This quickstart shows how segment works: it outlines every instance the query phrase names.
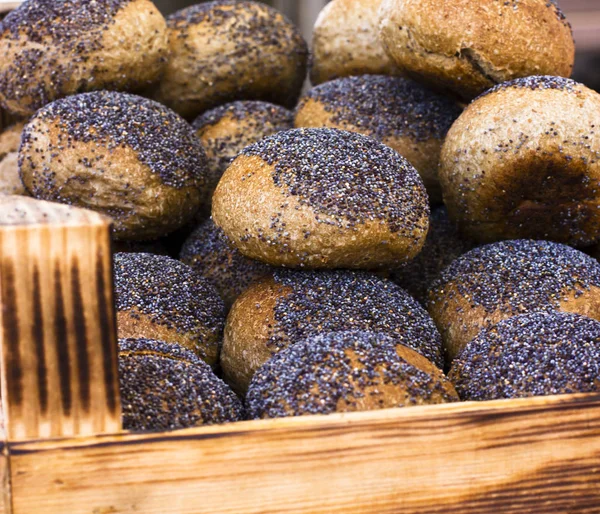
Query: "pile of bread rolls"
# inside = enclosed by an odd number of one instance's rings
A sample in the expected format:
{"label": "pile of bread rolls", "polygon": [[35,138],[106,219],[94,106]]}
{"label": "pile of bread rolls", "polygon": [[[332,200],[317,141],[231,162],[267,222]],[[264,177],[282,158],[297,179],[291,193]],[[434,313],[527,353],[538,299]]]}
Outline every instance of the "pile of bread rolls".
{"label": "pile of bread rolls", "polygon": [[[195,5],[164,19],[150,0],[27,0],[0,24],[0,102],[4,110],[23,120],[0,134],[0,191],[92,209],[113,218],[115,249],[114,268],[124,426],[134,430],[158,430],[240,420],[600,390],[600,264],[591,255],[600,233],[600,95],[570,79],[575,51],[571,28],[554,0],[332,0],[318,16],[310,52],[296,27],[276,10],[258,2],[221,0]],[[301,96],[307,73],[313,85]]]}

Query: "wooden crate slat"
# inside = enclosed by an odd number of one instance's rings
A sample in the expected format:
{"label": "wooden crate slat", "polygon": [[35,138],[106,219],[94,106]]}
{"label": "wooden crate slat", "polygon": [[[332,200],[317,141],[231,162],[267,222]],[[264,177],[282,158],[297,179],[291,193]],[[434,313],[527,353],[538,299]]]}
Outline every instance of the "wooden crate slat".
{"label": "wooden crate slat", "polygon": [[132,513],[159,514],[315,512],[319,513],[466,512],[597,512],[600,507],[600,394],[481,403],[457,404],[328,416],[242,423],[159,434],[110,436],[10,444],[14,513]]}
{"label": "wooden crate slat", "polygon": [[7,436],[11,440],[118,432],[121,426],[112,286],[112,265],[109,221],[96,213],[21,197],[5,196],[0,203],[0,339],[2,355],[2,396]]}

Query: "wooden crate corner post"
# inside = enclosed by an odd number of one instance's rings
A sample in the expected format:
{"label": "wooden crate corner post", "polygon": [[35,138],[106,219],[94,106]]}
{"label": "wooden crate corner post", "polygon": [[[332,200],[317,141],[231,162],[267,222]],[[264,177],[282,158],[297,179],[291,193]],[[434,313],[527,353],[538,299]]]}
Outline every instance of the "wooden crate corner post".
{"label": "wooden crate corner post", "polygon": [[121,421],[118,379],[116,335],[113,301],[110,238],[110,221],[93,212],[17,196],[2,196],[0,201],[0,354],[2,405],[7,441],[15,441],[119,432]]}

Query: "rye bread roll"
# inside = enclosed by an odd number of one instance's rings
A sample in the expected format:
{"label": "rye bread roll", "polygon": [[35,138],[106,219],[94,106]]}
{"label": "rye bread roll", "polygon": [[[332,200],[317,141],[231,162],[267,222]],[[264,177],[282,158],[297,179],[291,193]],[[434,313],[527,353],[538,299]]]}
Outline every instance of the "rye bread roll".
{"label": "rye bread roll", "polygon": [[142,253],[117,253],[114,257],[115,300],[117,315],[117,329],[119,338],[144,338],[161,340],[167,343],[178,344],[192,351],[210,365],[216,367],[218,360],[225,319],[225,311],[223,302],[215,289],[207,280],[195,272],[187,265],[169,257]]}
{"label": "rye bread roll", "polygon": [[418,171],[425,185],[432,204],[442,203],[442,194],[438,178],[439,156],[446,134],[462,110],[457,103],[430,90],[419,84],[408,79],[378,75],[364,75],[333,80],[312,88],[301,99],[295,113],[295,127],[328,127],[357,132],[375,139],[394,149],[411,163]]}
{"label": "rye bread roll", "polygon": [[490,327],[502,320],[521,314],[538,311],[550,312],[555,311],[572,312],[600,320],[600,265],[596,260],[577,250],[567,246],[547,241],[517,240],[496,243],[476,248],[458,258],[444,270],[430,288],[428,296],[428,310],[442,335],[449,364],[469,342],[482,330]]}
{"label": "rye bread roll", "polygon": [[82,94],[55,101],[38,111],[25,128],[19,155],[19,165],[21,178],[27,190],[37,198],[92,209],[112,217],[115,223],[113,236],[118,240],[152,240],[168,234],[190,221],[208,197],[207,164],[205,153],[191,126],[167,107],[142,97],[118,92],[101,91]]}
{"label": "rye bread roll", "polygon": [[440,180],[450,217],[457,222],[465,235],[480,242],[522,238],[547,239],[578,246],[590,245],[600,239],[600,139],[597,135],[600,115],[600,94],[571,80],[558,77],[541,76],[525,78],[502,84],[488,91],[470,104],[448,132],[441,154]]}
{"label": "rye bread roll", "polygon": [[321,10],[314,26],[312,38],[312,57],[310,71],[310,81],[315,85],[341,77],[366,74],[399,74],[398,70],[383,48],[378,36],[378,12],[382,0],[332,0]]}
{"label": "rye bread roll", "polygon": [[440,336],[427,312],[408,293],[389,281],[365,272],[337,271],[303,272],[287,270],[276,270],[273,276],[251,285],[235,302],[227,318],[221,357],[221,365],[225,379],[238,394],[244,394],[255,371],[275,354],[292,344],[315,335],[341,331],[365,331],[386,333],[397,343],[410,347],[440,367],[444,366]]}
{"label": "rye bread roll", "polygon": [[424,242],[428,227],[429,203],[423,183],[414,167],[394,150],[376,141],[359,134],[334,129],[316,128],[280,132],[244,149],[224,174],[213,195],[212,213],[215,224],[221,228],[239,251],[246,256],[277,266],[316,268],[373,268],[399,264],[408,261],[418,254]]}
{"label": "rye bread roll", "polygon": [[164,68],[167,50],[166,21],[150,0],[27,0],[7,15],[0,26],[0,53],[3,57],[0,63],[0,103],[11,112],[28,116],[51,101],[73,94],[102,89],[136,91],[147,87],[158,80]]}
{"label": "rye bread roll", "polygon": [[492,327],[483,331],[463,349],[453,364],[449,377],[454,384],[462,400],[469,401],[480,401],[510,398],[593,392],[600,392],[600,322],[577,314],[558,312],[537,312],[514,317],[504,320]]}
{"label": "rye bread roll", "polygon": [[250,384],[246,401],[249,418],[271,418],[339,412],[361,411],[458,401],[458,395],[441,370],[424,357],[408,347],[396,344],[394,340],[387,335],[365,332],[337,332],[313,337],[293,345],[277,354],[257,371]]}
{"label": "rye bread roll", "polygon": [[497,84],[514,79],[534,75],[553,75],[569,77],[573,69],[575,49],[571,27],[555,0],[443,0],[383,0],[380,10],[380,38],[387,53],[403,74],[451,93],[467,101]]}
{"label": "rye bread roll", "polygon": [[282,105],[289,108],[294,106],[299,95],[306,75],[308,52],[307,46],[297,28],[278,11],[262,3],[248,1],[219,0],[195,5],[176,12],[168,18],[169,57],[165,72],[155,97],[189,120],[216,106],[237,100],[262,100]]}
{"label": "rye bread roll", "polygon": [[119,368],[122,411],[124,429],[135,431],[161,431],[237,421],[243,418],[243,408],[237,397],[225,383],[215,375],[209,366],[193,353],[180,346],[149,339],[120,339],[119,344]]}

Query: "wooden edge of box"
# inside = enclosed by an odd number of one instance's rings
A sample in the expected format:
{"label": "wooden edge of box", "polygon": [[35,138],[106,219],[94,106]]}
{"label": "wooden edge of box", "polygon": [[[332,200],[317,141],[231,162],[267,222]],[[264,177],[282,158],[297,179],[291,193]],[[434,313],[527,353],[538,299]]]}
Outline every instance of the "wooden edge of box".
{"label": "wooden edge of box", "polygon": [[316,512],[320,513],[387,512],[588,512],[600,506],[600,393],[479,403],[465,403],[336,415],[247,422],[153,434],[126,434],[79,438],[9,443],[12,513],[130,513],[159,514]]}

